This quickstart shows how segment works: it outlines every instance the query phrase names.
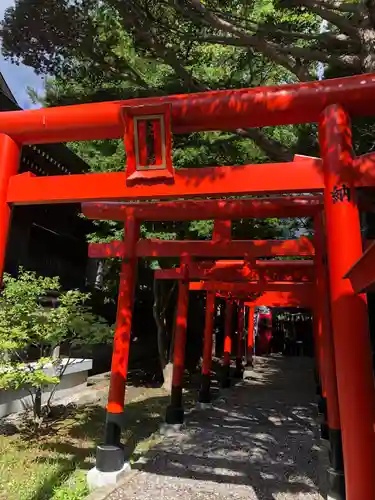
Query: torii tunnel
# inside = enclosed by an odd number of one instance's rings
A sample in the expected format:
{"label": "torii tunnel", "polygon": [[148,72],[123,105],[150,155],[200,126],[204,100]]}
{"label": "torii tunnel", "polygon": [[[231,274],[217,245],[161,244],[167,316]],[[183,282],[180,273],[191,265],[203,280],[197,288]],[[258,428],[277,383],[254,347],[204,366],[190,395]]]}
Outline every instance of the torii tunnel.
{"label": "torii tunnel", "polygon": [[[21,205],[80,202],[84,214],[92,218],[124,221],[124,240],[104,246],[91,246],[91,256],[122,258],[118,305],[104,445],[98,447],[96,470],[104,473],[121,471],[126,460],[120,441],[126,383],[137,259],[145,257],[173,256],[181,258],[180,269],[166,270],[178,280],[178,303],[171,402],[166,415],[168,423],[181,422],[184,416],[182,394],[189,288],[198,288],[207,292],[201,400],[209,400],[213,316],[216,290],[227,297],[223,370],[228,370],[231,352],[230,318],[235,300],[242,311],[245,302],[250,309],[259,304],[298,305],[311,307],[314,313],[316,360],[326,411],[331,452],[329,473],[330,497],[351,500],[375,500],[374,379],[365,292],[375,285],[375,253],[373,244],[363,253],[359,214],[359,190],[375,186],[374,153],[357,158],[352,149],[351,117],[375,115],[375,75],[367,74],[339,79],[251,89],[230,90],[0,113],[0,274],[3,269],[12,206]],[[174,170],[172,162],[172,135],[209,130],[233,130],[243,127],[260,127],[303,123],[318,123],[321,159],[297,156],[293,162],[261,165],[227,166]],[[22,145],[29,144],[117,138],[123,138],[128,162],[123,172],[43,177],[35,177],[30,173],[17,175]],[[231,220],[253,217],[314,217],[314,238],[288,241],[231,241]],[[139,239],[140,222],[147,220],[194,220],[211,218],[217,221],[212,241],[164,241]],[[271,258],[280,256],[309,258],[314,264],[276,264]],[[242,366],[242,338],[240,333],[236,350],[237,368]],[[235,259],[233,264],[220,264],[224,259]],[[272,261],[266,264],[258,262],[266,257]],[[243,323],[238,323],[238,331],[243,332]],[[153,144],[153,153],[149,151],[150,140]]]}

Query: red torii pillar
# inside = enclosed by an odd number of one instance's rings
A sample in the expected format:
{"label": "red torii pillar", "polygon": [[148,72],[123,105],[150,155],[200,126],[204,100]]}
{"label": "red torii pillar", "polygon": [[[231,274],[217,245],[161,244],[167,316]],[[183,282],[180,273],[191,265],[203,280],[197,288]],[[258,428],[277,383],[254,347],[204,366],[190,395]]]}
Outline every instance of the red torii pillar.
{"label": "red torii pillar", "polygon": [[126,248],[126,253],[123,258],[121,267],[115,333],[113,343],[113,349],[111,370],[109,391],[107,407],[107,418],[105,440],[105,444],[111,446],[120,446],[121,424],[123,417],[125,398],[125,394],[129,352],[130,346],[134,292],[136,280],[137,260],[135,256],[135,246],[139,236],[139,222],[133,218],[129,218],[125,223],[124,239],[127,243]]}
{"label": "red torii pillar", "polygon": [[254,306],[249,306],[248,309],[248,328],[247,343],[246,362],[246,366],[251,367],[253,366],[253,362],[254,340],[254,316],[255,310]]}
{"label": "red torii pillar", "polygon": [[124,450],[121,444],[121,432],[124,416],[125,392],[131,336],[132,317],[137,266],[137,258],[135,254],[136,243],[139,237],[139,221],[129,217],[125,223],[124,239],[126,243],[126,251],[123,257],[121,267],[115,333],[113,343],[113,349],[105,431],[105,440],[103,445],[98,445],[96,452],[96,469],[92,469],[89,473],[88,478],[89,483],[93,480],[95,484],[95,470],[102,472],[120,471],[124,467],[125,459]]}
{"label": "red torii pillar", "polygon": [[215,308],[215,291],[206,291],[206,298],[205,325],[204,333],[203,352],[202,372],[201,379],[201,385],[198,399],[199,403],[208,404],[211,400],[210,388],[211,382],[212,352],[213,342],[213,332]]}
{"label": "red torii pillar", "polygon": [[[234,303],[232,299],[226,300],[224,327],[224,347],[221,378],[220,382],[222,387],[225,388],[230,386],[230,360],[232,348],[232,328],[234,307]],[[231,241],[232,225],[231,220],[221,219],[216,219],[214,222],[214,226],[212,236],[212,240],[214,243],[227,242]]]}
{"label": "red torii pillar", "polygon": [[0,281],[1,283],[4,269],[6,253],[11,214],[11,208],[7,201],[7,195],[10,178],[17,173],[19,167],[22,145],[20,145],[10,137],[4,134],[0,134]]}
{"label": "red torii pillar", "polygon": [[319,364],[323,390],[320,399],[321,405],[320,412],[324,414],[326,420],[322,425],[322,436],[330,441],[330,462],[331,466],[328,470],[329,496],[338,500],[345,500],[345,486],[341,428],[337,389],[336,368],[329,302],[329,288],[327,264],[325,245],[323,213],[314,216],[314,237],[316,281],[316,299],[314,311],[314,321],[317,327],[319,352],[315,355],[321,360]]}
{"label": "red torii pillar", "polygon": [[222,366],[221,381],[221,386],[224,388],[230,387],[230,366],[232,346],[232,334],[233,314],[234,304],[233,300],[230,298],[226,300],[225,314],[224,323],[224,348]]}
{"label": "red torii pillar", "polygon": [[171,400],[170,404],[167,408],[166,415],[166,424],[182,424],[184,420],[184,412],[182,399],[183,379],[185,364],[185,355],[187,328],[187,323],[189,296],[188,257],[181,257],[181,267],[183,275],[183,279],[178,281],[178,296],[176,322],[174,344],[173,371],[172,379]]}
{"label": "red torii pillar", "polygon": [[[315,257],[314,255],[316,292],[313,307],[313,333],[315,360],[315,369],[314,373],[316,381],[316,393],[318,397],[318,412],[325,416],[326,414],[326,393],[324,376],[326,369],[324,365],[324,357],[325,353],[323,345],[323,337],[328,334],[327,329],[328,325],[326,316],[328,313],[326,302],[328,304],[325,274],[325,268],[327,264],[323,250],[322,241],[323,243],[323,227],[321,217],[314,216],[314,235]],[[321,424],[321,437],[328,440],[328,429],[326,419]]]}
{"label": "red torii pillar", "polygon": [[342,105],[330,105],[322,113],[319,125],[319,138],[323,162],[325,188],[324,192],[332,319],[339,404],[342,433],[346,491],[347,500],[375,499],[375,483],[374,479],[375,463],[374,414],[375,402],[374,381],[366,299],[364,295],[356,295],[349,280],[344,278],[346,271],[362,256],[362,246],[359,213],[355,197],[352,139],[350,119]]}
{"label": "red torii pillar", "polygon": [[234,373],[234,378],[242,378],[244,370],[243,365],[243,350],[244,328],[244,305],[242,301],[237,301],[237,338],[236,361],[236,365]]}

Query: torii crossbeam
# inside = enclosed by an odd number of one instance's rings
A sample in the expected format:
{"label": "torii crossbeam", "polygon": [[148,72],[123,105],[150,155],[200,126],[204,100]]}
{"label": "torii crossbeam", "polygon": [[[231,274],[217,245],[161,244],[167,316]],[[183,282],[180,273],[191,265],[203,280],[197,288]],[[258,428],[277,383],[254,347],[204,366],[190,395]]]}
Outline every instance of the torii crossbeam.
{"label": "torii crossbeam", "polygon": [[[195,263],[189,263],[189,278],[191,281],[202,280],[210,280],[233,282],[273,282],[312,282],[314,278],[314,274],[313,261],[306,260],[294,261],[284,261],[286,260],[274,261],[269,260],[261,261],[257,260],[254,264],[244,261],[217,261],[214,263],[205,262]],[[184,279],[183,273],[180,267],[168,269],[155,270],[154,275],[155,279]]]}
{"label": "torii crossbeam", "polygon": [[[185,255],[192,257],[200,257],[217,258],[224,257],[233,258],[246,256],[247,259],[263,257],[282,256],[299,256],[310,257],[314,255],[314,246],[308,238],[301,238],[297,240],[238,240],[217,242],[212,240],[203,241],[193,240],[170,240],[148,239],[140,240],[136,243],[135,252],[137,257],[151,258],[174,257]],[[106,243],[93,243],[89,244],[89,258],[122,258],[127,253],[127,246],[122,240]]]}

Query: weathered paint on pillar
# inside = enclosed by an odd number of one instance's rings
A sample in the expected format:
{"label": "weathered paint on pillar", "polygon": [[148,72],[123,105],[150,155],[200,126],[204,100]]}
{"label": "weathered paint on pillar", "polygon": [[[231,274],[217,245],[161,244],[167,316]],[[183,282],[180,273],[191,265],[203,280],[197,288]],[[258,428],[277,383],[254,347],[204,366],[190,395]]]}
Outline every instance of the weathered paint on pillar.
{"label": "weathered paint on pillar", "polygon": [[349,116],[340,105],[331,105],[322,114],[319,126],[319,137],[324,168],[325,189],[324,194],[332,319],[339,405],[341,423],[347,500],[375,499],[375,483],[374,479],[375,459],[374,419],[375,397],[367,307],[365,296],[355,294],[349,280],[342,278],[362,254],[362,247],[359,215],[353,183],[354,176],[351,129]]}
{"label": "weathered paint on pillar", "polygon": [[173,370],[171,396],[171,402],[166,411],[166,423],[171,424],[179,424],[183,423],[184,417],[184,413],[182,401],[183,377],[184,373],[187,324],[189,291],[188,270],[188,259],[184,257],[181,260],[181,269],[185,279],[179,281],[178,286],[178,295],[177,310],[174,345]]}
{"label": "weathered paint on pillar", "polygon": [[4,270],[11,215],[11,208],[6,201],[9,182],[10,178],[14,175],[16,175],[19,168],[21,153],[21,146],[15,142],[12,138],[4,134],[0,134],[0,282],[2,281],[2,277]]}
{"label": "weathered paint on pillar", "polygon": [[252,367],[253,365],[254,342],[254,308],[255,307],[251,306],[248,309],[248,326],[247,347],[247,358],[246,362],[247,366]]}
{"label": "weathered paint on pillar", "polygon": [[128,218],[125,223],[124,240],[126,243],[127,252],[123,259],[121,266],[120,280],[116,321],[116,326],[114,338],[110,382],[107,409],[106,444],[114,445],[118,445],[120,441],[121,427],[121,418],[124,411],[126,380],[127,376],[130,345],[134,296],[137,268],[137,259],[135,255],[135,249],[136,243],[139,237],[139,222],[132,218]]}
{"label": "weathered paint on pillar", "polygon": [[211,376],[212,358],[213,336],[213,331],[215,307],[215,292],[211,291],[208,291],[206,297],[205,327],[204,333],[203,356],[202,369],[201,388],[199,394],[199,402],[204,403],[210,403],[210,390]]}

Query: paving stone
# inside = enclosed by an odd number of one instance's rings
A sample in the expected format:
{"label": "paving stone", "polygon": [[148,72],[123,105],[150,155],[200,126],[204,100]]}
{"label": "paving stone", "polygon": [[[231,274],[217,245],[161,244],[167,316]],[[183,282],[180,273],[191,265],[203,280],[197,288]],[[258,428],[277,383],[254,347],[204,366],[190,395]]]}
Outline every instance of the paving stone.
{"label": "paving stone", "polygon": [[186,424],[178,434],[165,438],[153,450],[153,459],[145,461],[137,473],[107,496],[107,500],[210,500],[322,500],[325,494],[326,446],[320,442],[317,425],[314,419],[316,411],[312,361],[307,358],[287,358],[280,356],[272,356],[268,358],[257,358],[254,373],[239,384],[223,392],[211,409],[195,411],[189,414]]}

